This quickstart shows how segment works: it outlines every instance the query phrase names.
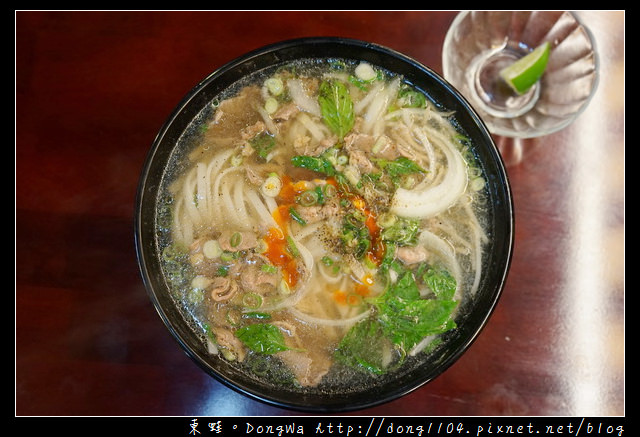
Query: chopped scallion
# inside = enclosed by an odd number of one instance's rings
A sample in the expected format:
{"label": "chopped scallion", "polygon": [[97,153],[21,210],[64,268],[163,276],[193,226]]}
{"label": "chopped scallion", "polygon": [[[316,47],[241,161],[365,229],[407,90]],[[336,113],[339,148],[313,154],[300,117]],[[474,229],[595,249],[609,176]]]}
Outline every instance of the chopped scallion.
{"label": "chopped scallion", "polygon": [[273,114],[278,108],[279,104],[277,100],[273,97],[270,97],[265,100],[264,108],[265,110],[268,114]]}
{"label": "chopped scallion", "polygon": [[307,190],[298,195],[296,200],[300,205],[305,206],[310,206],[315,205],[317,202],[318,204],[319,196],[317,191],[313,189]]}
{"label": "chopped scallion", "polygon": [[231,248],[232,247],[237,247],[242,243],[242,239],[243,239],[242,235],[240,232],[236,232],[231,236],[230,241]]}
{"label": "chopped scallion", "polygon": [[299,257],[300,255],[299,251],[292,237],[288,236],[286,237],[287,243],[287,247],[290,253],[295,257]]}
{"label": "chopped scallion", "polygon": [[250,309],[256,309],[261,307],[263,301],[261,296],[255,293],[245,293],[242,299],[242,302],[244,306]]}
{"label": "chopped scallion", "polygon": [[263,264],[261,267],[261,271],[268,273],[276,273],[278,268],[270,264]]}
{"label": "chopped scallion", "polygon": [[217,240],[208,240],[203,244],[202,249],[203,253],[206,258],[213,259],[218,258],[222,254],[222,250]]}
{"label": "chopped scallion", "polygon": [[261,186],[261,190],[264,195],[270,197],[276,197],[280,192],[282,188],[282,183],[281,178],[274,174],[270,174],[265,180]]}
{"label": "chopped scallion", "polygon": [[290,207],[289,210],[290,215],[292,219],[299,223],[299,224],[304,226],[304,225],[308,224],[306,222],[300,215],[293,207]]}
{"label": "chopped scallion", "polygon": [[265,85],[267,88],[270,94],[276,96],[281,95],[284,90],[284,85],[283,80],[277,77],[271,77],[265,81]]}

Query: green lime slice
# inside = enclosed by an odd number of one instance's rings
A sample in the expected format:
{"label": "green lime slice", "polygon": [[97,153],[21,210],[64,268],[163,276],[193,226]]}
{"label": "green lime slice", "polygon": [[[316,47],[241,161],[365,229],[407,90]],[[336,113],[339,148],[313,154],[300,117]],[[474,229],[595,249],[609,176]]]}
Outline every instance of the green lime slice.
{"label": "green lime slice", "polygon": [[545,42],[523,57],[501,70],[499,74],[505,81],[512,88],[519,94],[523,94],[529,90],[542,76],[546,68],[550,53],[550,42]]}

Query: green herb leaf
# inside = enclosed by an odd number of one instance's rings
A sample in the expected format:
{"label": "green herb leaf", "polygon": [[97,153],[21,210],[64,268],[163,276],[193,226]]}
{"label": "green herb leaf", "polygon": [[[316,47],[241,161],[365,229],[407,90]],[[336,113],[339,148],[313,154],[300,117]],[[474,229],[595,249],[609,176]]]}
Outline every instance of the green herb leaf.
{"label": "green herb leaf", "polygon": [[284,336],[277,326],[270,324],[257,323],[248,325],[237,330],[235,334],[248,348],[255,352],[266,354],[273,354],[290,349],[285,343]]}
{"label": "green herb leaf", "polygon": [[402,107],[421,108],[426,108],[426,98],[424,94],[420,92],[409,87],[403,87],[398,93],[398,99]]}
{"label": "green herb leaf", "polygon": [[399,277],[398,281],[387,291],[387,295],[403,299],[409,300],[413,300],[420,299],[420,294],[418,286],[416,283],[413,273],[407,270],[403,275]]}
{"label": "green herb leaf", "polygon": [[354,368],[359,368],[374,374],[383,374],[386,372],[385,355],[384,351],[392,347],[389,341],[385,336],[380,323],[374,318],[368,318],[353,326],[342,339],[338,347],[334,356],[337,361]]}
{"label": "green herb leaf", "polygon": [[[350,366],[367,370],[374,374],[385,373],[390,368],[387,359],[384,364],[380,357],[389,355],[390,350],[402,357],[426,337],[443,333],[456,327],[452,315],[458,304],[447,295],[452,285],[455,291],[455,280],[444,270],[427,269],[424,265],[413,271],[397,264],[394,269],[399,272],[398,280],[390,286],[383,295],[367,300],[375,307],[374,316],[357,323],[345,335],[336,352],[337,359]],[[420,295],[419,282],[422,278],[426,278],[442,290],[441,294],[442,298],[426,299]]]}
{"label": "green herb leaf", "polygon": [[266,159],[269,154],[275,146],[276,144],[275,138],[267,132],[263,132],[253,137],[249,142],[260,158]]}
{"label": "green herb leaf", "polygon": [[289,235],[286,236],[287,246],[287,250],[292,256],[297,258],[301,256],[294,239]]}
{"label": "green herb leaf", "polygon": [[359,78],[354,75],[349,75],[348,81],[355,86],[364,91],[368,91],[371,84],[377,80],[383,80],[383,75],[379,70],[374,77],[370,79],[363,79]]}
{"label": "green herb leaf", "polygon": [[412,246],[416,244],[418,240],[418,236],[420,229],[420,224],[419,220],[400,217],[398,217],[392,225],[387,227],[382,230],[381,235],[382,239],[388,242],[392,242],[399,246]]}
{"label": "green herb leaf", "polygon": [[208,323],[204,323],[203,326],[203,328],[209,340],[216,344],[217,344],[217,341],[215,335],[212,330],[209,324]]}
{"label": "green herb leaf", "polygon": [[379,306],[381,311],[380,320],[384,331],[394,344],[400,346],[405,350],[410,350],[427,336],[443,333],[455,327],[455,323],[451,317],[453,310],[457,307],[457,302],[446,300],[424,299],[407,300],[397,297],[391,297]]}
{"label": "green herb leaf", "polygon": [[303,226],[307,224],[303,217],[299,214],[297,210],[292,207],[289,208],[289,213],[292,219],[299,223],[299,224]]}
{"label": "green herb leaf", "polygon": [[458,303],[452,300],[437,299],[425,299],[421,298],[417,282],[413,272],[407,271],[401,275],[396,283],[391,285],[387,291],[381,298],[378,304],[380,319],[384,331],[389,337],[393,343],[402,347],[406,350],[411,349],[426,336],[441,333],[453,328],[455,324],[451,316]]}
{"label": "green herb leaf", "polygon": [[377,165],[383,172],[387,173],[393,182],[397,184],[402,176],[417,173],[425,173],[426,171],[418,164],[406,157],[401,156],[393,160],[381,159],[376,159],[375,161]]}
{"label": "green herb leaf", "polygon": [[453,299],[456,291],[457,284],[455,279],[448,271],[440,269],[430,268],[423,276],[423,280],[434,293],[438,299]]}
{"label": "green herb leaf", "polygon": [[[371,247],[372,241],[370,233],[364,221],[364,216],[360,220],[354,212],[350,214],[346,214],[343,219],[340,237],[343,245],[343,249],[352,254],[358,259],[361,259]],[[358,215],[361,211],[357,211]]]}
{"label": "green herb leaf", "polygon": [[294,156],[291,160],[292,164],[296,167],[303,168],[314,171],[322,173],[328,176],[333,176],[337,173],[333,165],[327,158],[320,156],[321,157],[316,157],[305,155]]}
{"label": "green herb leaf", "polygon": [[320,106],[323,119],[327,126],[337,135],[342,138],[352,129],[355,121],[355,115],[351,98],[348,89],[344,83],[336,80],[324,81],[320,84],[318,100]]}

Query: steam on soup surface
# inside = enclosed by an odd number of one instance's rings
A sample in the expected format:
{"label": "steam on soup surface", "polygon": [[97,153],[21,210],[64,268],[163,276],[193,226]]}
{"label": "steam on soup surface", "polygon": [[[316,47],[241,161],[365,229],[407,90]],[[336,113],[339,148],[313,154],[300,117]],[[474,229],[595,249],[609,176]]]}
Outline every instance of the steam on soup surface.
{"label": "steam on soup surface", "polygon": [[211,353],[273,383],[291,382],[293,386],[310,387],[346,384],[343,371],[356,375],[381,375],[400,369],[408,360],[437,346],[440,334],[456,328],[455,317],[464,296],[472,295],[480,281],[484,235],[482,220],[483,178],[472,159],[467,139],[455,128],[451,117],[400,77],[368,64],[331,60],[296,63],[253,78],[229,91],[204,112],[181,141],[188,152],[175,158],[181,168],[166,177],[166,208],[160,214],[164,269],[176,300],[195,323]]}

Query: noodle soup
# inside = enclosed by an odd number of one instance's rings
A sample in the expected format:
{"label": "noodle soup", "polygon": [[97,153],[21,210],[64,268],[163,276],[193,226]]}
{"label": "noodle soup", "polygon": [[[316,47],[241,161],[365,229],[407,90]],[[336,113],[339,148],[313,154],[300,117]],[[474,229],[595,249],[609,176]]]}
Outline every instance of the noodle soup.
{"label": "noodle soup", "polygon": [[162,207],[158,219],[163,271],[175,300],[208,347],[209,353],[268,383],[300,389],[349,389],[352,379],[373,380],[399,371],[439,346],[443,334],[456,329],[456,317],[463,301],[472,297],[480,284],[486,235],[484,230],[485,180],[471,153],[469,141],[455,125],[455,117],[401,77],[369,63],[330,59],[296,62],[253,75],[224,92],[198,116],[180,140],[170,173],[164,177]]}

